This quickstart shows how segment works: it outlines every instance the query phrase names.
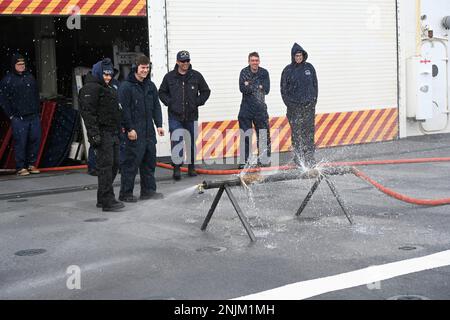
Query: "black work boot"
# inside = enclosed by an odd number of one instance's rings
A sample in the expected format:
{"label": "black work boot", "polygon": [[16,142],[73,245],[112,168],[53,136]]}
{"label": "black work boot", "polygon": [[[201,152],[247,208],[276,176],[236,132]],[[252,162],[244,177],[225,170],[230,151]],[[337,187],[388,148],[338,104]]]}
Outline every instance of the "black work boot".
{"label": "black work boot", "polygon": [[103,205],[103,211],[111,212],[115,212],[119,211],[126,206],[121,202],[115,200],[105,205]]}
{"label": "black work boot", "polygon": [[198,175],[197,174],[195,170],[195,165],[193,164],[189,164],[188,167],[188,174],[190,177],[194,177]]}
{"label": "black work boot", "polygon": [[119,200],[125,202],[134,203],[138,201],[137,197],[136,197],[132,195],[120,195],[119,198]]}
{"label": "black work boot", "polygon": [[173,169],[173,178],[174,180],[179,181],[181,178],[181,170],[179,165],[175,165]]}

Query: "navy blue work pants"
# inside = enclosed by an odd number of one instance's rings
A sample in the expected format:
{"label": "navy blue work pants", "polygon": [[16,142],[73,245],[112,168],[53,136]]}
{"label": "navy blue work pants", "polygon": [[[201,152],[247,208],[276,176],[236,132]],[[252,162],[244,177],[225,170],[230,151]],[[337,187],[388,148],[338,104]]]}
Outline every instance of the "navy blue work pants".
{"label": "navy blue work pants", "polygon": [[135,180],[138,171],[139,169],[140,177],[141,195],[148,195],[156,191],[155,171],[156,165],[156,138],[145,138],[138,139],[138,140],[133,141],[126,138],[124,152],[124,158],[121,167],[121,181],[120,196],[125,197],[133,195]]}
{"label": "navy blue work pants", "polygon": [[27,117],[13,117],[11,120],[11,124],[13,132],[16,167],[17,170],[31,166],[35,166],[37,160],[41,139],[41,127],[39,115],[34,115]]}
{"label": "navy blue work pants", "polygon": [[[171,139],[172,163],[175,165],[182,165],[185,151],[188,147],[190,153],[186,157],[188,164],[195,164],[195,145],[196,141],[195,132],[195,121],[180,121],[173,119],[169,119],[169,128]],[[190,139],[184,140],[186,135]]]}
{"label": "navy blue work pants", "polygon": [[[242,150],[242,144],[244,144],[244,158],[245,164],[248,160],[252,145],[252,134],[249,133],[248,130],[252,130],[254,124],[257,138],[258,153],[259,159],[264,157],[266,161],[260,161],[263,162],[268,162],[271,155],[271,143],[269,123],[269,117],[258,117],[252,118],[239,116],[238,119],[239,123],[239,127],[244,133],[248,132],[241,137],[241,152]],[[260,130],[266,130],[265,134]]]}

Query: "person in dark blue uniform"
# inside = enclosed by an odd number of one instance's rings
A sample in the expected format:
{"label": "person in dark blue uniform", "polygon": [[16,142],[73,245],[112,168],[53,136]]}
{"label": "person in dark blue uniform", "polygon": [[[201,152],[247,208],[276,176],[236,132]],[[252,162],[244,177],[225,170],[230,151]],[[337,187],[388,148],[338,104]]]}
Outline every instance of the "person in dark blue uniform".
{"label": "person in dark blue uniform", "polygon": [[126,133],[124,156],[124,160],[121,167],[121,184],[119,200],[127,202],[135,202],[138,200],[133,194],[135,179],[138,169],[140,174],[140,200],[164,198],[161,193],[156,192],[156,183],[154,175],[156,166],[156,145],[157,141],[155,129],[156,125],[159,136],[164,136],[164,130],[162,127],[162,114],[156,86],[149,78],[151,63],[148,57],[143,55],[138,57],[127,79],[122,82],[119,91],[119,98],[123,111],[123,123]]}
{"label": "person in dark blue uniform", "polygon": [[287,107],[287,115],[291,128],[291,134],[294,156],[294,161],[297,166],[304,166],[308,168],[314,166],[316,162],[314,157],[315,151],[314,134],[315,136],[315,108],[318,96],[318,82],[315,69],[312,64],[306,62],[308,54],[299,44],[295,43],[292,48],[291,53],[291,64],[287,65],[284,69],[281,76],[281,93],[283,101]]}
{"label": "person in dark blue uniform", "polygon": [[[159,89],[159,96],[161,100],[168,108],[169,129],[171,137],[172,162],[174,167],[173,174],[174,180],[181,180],[181,172],[180,168],[183,163],[185,149],[189,148],[190,156],[187,156],[188,168],[188,176],[196,176],[195,165],[195,126],[198,119],[198,107],[204,105],[210,96],[210,90],[204,78],[200,72],[192,69],[189,52],[184,50],[177,53],[177,61],[174,69],[166,74]],[[183,146],[184,141],[183,136],[184,131],[188,132],[190,141]]]}
{"label": "person in dark blue uniform", "polygon": [[244,163],[248,163],[249,153],[251,152],[253,129],[253,125],[255,126],[258,148],[258,165],[268,165],[270,161],[271,151],[271,146],[269,116],[267,110],[267,106],[265,102],[265,95],[269,94],[270,90],[270,80],[268,71],[260,66],[260,58],[258,52],[251,52],[248,57],[249,66],[241,70],[239,80],[239,87],[242,94],[242,100],[238,117],[239,125],[241,132],[241,163],[238,168],[244,168],[245,164],[242,163],[242,152],[244,155]]}
{"label": "person in dark blue uniform", "polygon": [[28,71],[24,57],[21,54],[17,53],[12,56],[11,63],[11,71],[4,77],[0,83],[0,105],[10,120],[13,132],[16,168],[18,175],[23,176],[41,173],[36,167],[37,160],[41,139],[40,110],[40,97],[38,87],[35,79],[32,74]]}

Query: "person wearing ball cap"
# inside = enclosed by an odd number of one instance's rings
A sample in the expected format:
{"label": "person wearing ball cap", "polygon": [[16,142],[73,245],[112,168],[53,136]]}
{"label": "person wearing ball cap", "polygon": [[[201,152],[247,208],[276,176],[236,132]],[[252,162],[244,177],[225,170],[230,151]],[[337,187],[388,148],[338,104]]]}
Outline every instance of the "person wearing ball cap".
{"label": "person wearing ball cap", "polygon": [[11,58],[11,71],[4,77],[0,83],[0,105],[10,120],[14,139],[14,146],[17,175],[22,176],[26,176],[30,174],[37,174],[41,172],[36,168],[36,164],[41,140],[40,109],[40,96],[37,84],[35,79],[28,69],[24,56],[19,53],[14,53]]}
{"label": "person wearing ball cap", "polygon": [[[177,61],[173,70],[166,74],[159,89],[159,99],[168,107],[169,129],[171,137],[172,161],[174,167],[173,174],[173,180],[181,180],[181,172],[180,168],[184,160],[184,153],[187,152],[188,176],[196,176],[195,165],[195,126],[198,119],[198,107],[204,105],[210,96],[210,90],[204,78],[201,73],[193,69],[191,63],[191,56],[188,51],[182,50],[176,54]],[[182,139],[185,134],[189,139],[187,140]]]}

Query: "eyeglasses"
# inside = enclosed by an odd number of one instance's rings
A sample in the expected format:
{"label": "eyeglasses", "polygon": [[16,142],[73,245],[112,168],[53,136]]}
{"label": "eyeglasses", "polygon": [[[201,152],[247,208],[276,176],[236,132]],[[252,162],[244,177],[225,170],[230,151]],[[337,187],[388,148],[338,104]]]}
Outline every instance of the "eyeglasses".
{"label": "eyeglasses", "polygon": [[25,66],[25,63],[21,62],[23,63],[18,63],[15,65],[20,66]]}
{"label": "eyeglasses", "polygon": [[183,60],[185,61],[180,61],[180,63],[188,63],[191,61],[189,60]]}

